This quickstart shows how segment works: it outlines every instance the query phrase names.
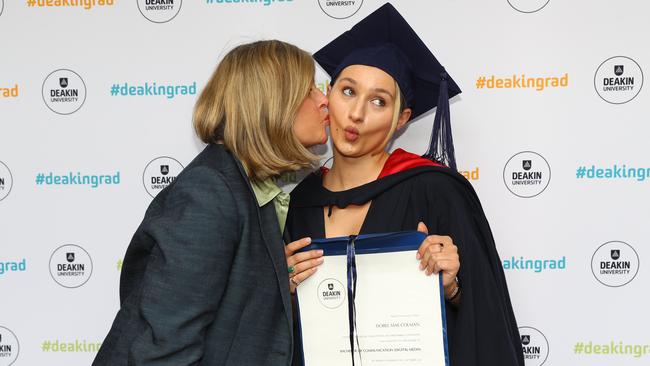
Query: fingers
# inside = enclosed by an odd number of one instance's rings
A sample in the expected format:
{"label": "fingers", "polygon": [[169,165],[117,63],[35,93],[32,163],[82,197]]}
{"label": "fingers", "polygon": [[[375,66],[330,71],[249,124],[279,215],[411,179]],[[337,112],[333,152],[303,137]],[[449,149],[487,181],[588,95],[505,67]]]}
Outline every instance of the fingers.
{"label": "fingers", "polygon": [[453,243],[452,239],[448,236],[429,235],[423,242],[418,250],[416,256],[420,261],[419,268],[429,275],[443,272],[447,277],[451,276],[451,278],[455,277],[460,267],[460,264],[457,246]]}
{"label": "fingers", "polygon": [[293,272],[289,274],[289,277],[299,282],[305,279],[315,272],[317,267],[321,265],[324,261],[322,250],[314,250],[307,252],[299,253],[288,258],[287,263],[289,267],[293,267]]}
{"label": "fingers", "polygon": [[302,261],[299,263],[294,265],[294,273],[290,274],[290,277],[295,277],[302,273],[311,269],[317,267],[323,263],[325,258],[321,257],[320,258],[310,259],[311,260]]}
{"label": "fingers", "polygon": [[[454,245],[453,241],[450,236],[428,235],[424,240],[420,246],[416,255],[416,259],[424,259],[427,250],[431,250],[434,252],[439,252],[447,248],[457,251],[457,247]],[[437,246],[440,248],[432,247],[432,246]]]}
{"label": "fingers", "polygon": [[305,237],[290,243],[285,246],[285,256],[288,257],[292,255],[298,250],[302,248],[311,244],[311,238],[307,237]]}
{"label": "fingers", "polygon": [[[420,270],[422,270],[426,267],[429,260],[433,254],[438,253],[433,251],[435,250],[439,250],[439,246],[434,246],[430,244],[426,244],[426,247],[425,247],[422,255],[420,255],[420,251],[418,251],[418,259],[420,259]],[[422,245],[421,248],[422,250]]]}
{"label": "fingers", "polygon": [[430,235],[424,240],[426,241],[433,244],[438,244],[444,246],[450,245],[454,245],[453,242],[452,238],[449,236],[434,235]]}
{"label": "fingers", "polygon": [[[426,269],[433,270],[437,262],[452,260],[458,259],[453,253],[436,253],[434,254],[430,254],[427,259],[426,262],[420,263],[420,269],[422,270]],[[433,272],[437,273],[438,271]]]}
{"label": "fingers", "polygon": [[310,244],[312,239],[308,238],[304,238],[288,244],[285,248],[285,254],[287,257],[287,266],[291,272],[289,274],[289,283],[291,293],[295,293],[295,290],[298,285],[316,272],[318,267],[324,262],[323,251],[322,249],[316,249],[294,254],[294,252]]}
{"label": "fingers", "polygon": [[[290,291],[291,293],[295,293],[295,291],[298,285],[307,279],[311,276],[316,272],[318,268],[317,266],[314,266],[310,268],[297,273],[293,276],[289,278]],[[322,262],[323,258],[320,258],[322,264]]]}
{"label": "fingers", "polygon": [[287,258],[287,265],[290,266],[294,266],[298,263],[309,260],[314,258],[318,258],[323,256],[323,250],[319,249],[317,250],[313,250],[305,252],[302,252],[295,254],[292,255]]}
{"label": "fingers", "polygon": [[294,281],[301,283],[311,276],[317,271],[318,267],[314,266],[297,274],[293,277]]}
{"label": "fingers", "polygon": [[425,234],[428,234],[428,229],[426,225],[422,222],[419,222],[417,227],[417,231],[421,232]]}
{"label": "fingers", "polygon": [[436,274],[440,272],[449,273],[453,273],[454,277],[457,272],[460,264],[457,257],[451,256],[432,256],[427,264],[425,273],[427,275]]}
{"label": "fingers", "polygon": [[[416,255],[418,259],[423,258],[425,255],[427,250],[432,250],[430,247],[433,245],[441,246],[443,247],[446,245],[453,245],[453,242],[449,236],[428,235],[423,241],[420,246]],[[438,248],[436,251],[440,251]]]}

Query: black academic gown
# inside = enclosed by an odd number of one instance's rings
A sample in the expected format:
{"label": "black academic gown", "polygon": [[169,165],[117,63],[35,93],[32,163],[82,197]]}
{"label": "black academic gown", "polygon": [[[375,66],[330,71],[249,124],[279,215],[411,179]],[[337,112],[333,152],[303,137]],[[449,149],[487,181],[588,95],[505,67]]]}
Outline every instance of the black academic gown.
{"label": "black academic gown", "polygon": [[[332,192],[323,187],[321,171],[311,174],[292,191],[285,235],[293,241],[303,237],[325,238],[323,207],[335,205],[340,208],[372,202],[360,232],[362,234],[416,230],[418,222],[425,222],[430,234],[450,236],[458,248],[461,266],[458,276],[462,289],[459,307],[447,303],[446,308],[449,354],[451,366],[523,366],[524,362],[519,333],[508,292],[505,277],[490,228],[478,198],[470,183],[461,175],[446,167],[420,166],[394,173],[362,186],[342,192]],[[296,347],[302,344],[297,338]]]}

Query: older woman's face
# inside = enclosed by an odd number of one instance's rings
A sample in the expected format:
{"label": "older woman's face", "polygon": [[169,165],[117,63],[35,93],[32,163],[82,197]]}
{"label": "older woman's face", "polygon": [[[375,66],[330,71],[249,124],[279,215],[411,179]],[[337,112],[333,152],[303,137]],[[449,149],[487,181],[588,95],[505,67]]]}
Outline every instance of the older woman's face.
{"label": "older woman's face", "polygon": [[313,84],[309,94],[302,103],[298,110],[296,118],[293,127],[294,133],[303,146],[308,147],[326,143],[328,137],[326,131],[326,127],[329,123],[328,110],[327,112],[328,101],[324,94]]}
{"label": "older woman's face", "polygon": [[391,130],[396,98],[395,80],[383,70],[374,67],[362,65],[352,65],[345,68],[340,74],[328,94],[330,117],[330,132],[333,143],[337,151],[345,157],[359,157],[368,154],[383,151],[388,141],[388,136]]}

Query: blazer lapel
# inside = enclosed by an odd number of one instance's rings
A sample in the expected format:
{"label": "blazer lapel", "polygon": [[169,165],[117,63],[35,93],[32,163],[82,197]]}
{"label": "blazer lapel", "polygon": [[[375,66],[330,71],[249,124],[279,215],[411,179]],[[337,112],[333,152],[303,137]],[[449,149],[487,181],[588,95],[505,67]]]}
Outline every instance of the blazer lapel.
{"label": "blazer lapel", "polygon": [[284,246],[274,206],[271,202],[260,208],[257,203],[253,189],[243,167],[239,161],[235,158],[236,163],[241,175],[244,177],[257,211],[263,240],[267,249],[267,251],[273,263],[287,319],[292,345],[291,353],[293,353],[293,320],[291,300],[291,296],[288,283],[288,272],[284,250]]}

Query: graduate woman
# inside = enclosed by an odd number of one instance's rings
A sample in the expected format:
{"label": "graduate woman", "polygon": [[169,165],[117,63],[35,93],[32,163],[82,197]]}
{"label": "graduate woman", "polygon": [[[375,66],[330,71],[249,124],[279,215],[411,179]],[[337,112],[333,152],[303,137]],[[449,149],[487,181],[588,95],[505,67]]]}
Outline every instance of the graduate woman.
{"label": "graduate woman", "polygon": [[[418,253],[422,270],[442,273],[445,292],[450,363],[454,366],[524,366],[518,329],[511,305],[504,275],[489,226],[477,196],[468,181],[456,171],[449,122],[448,98],[460,93],[460,89],[409,25],[390,4],[386,4],[317,52],[313,57],[331,75],[331,88],[329,92],[330,132],[333,145],[332,169],[323,169],[307,177],[292,192],[286,231],[292,239],[303,237],[324,238],[363,234],[416,230],[422,221],[430,233],[450,237],[454,240],[438,240],[440,245],[423,244]],[[385,150],[397,128],[437,106],[430,149],[424,158],[399,149],[390,154]],[[294,288],[311,275],[323,259],[317,251],[294,254],[295,243],[287,249],[287,263],[293,270],[289,276]]]}
{"label": "graduate woman", "polygon": [[120,281],[121,307],[93,365],[98,366],[263,366],[290,365],[292,353],[292,313],[282,235],[288,198],[272,181],[281,172],[311,165],[315,157],[305,147],[326,142],[327,99],[314,85],[314,64],[310,55],[294,46],[280,41],[261,41],[239,46],[229,52],[220,63],[197,101],[194,116],[194,124],[197,134],[208,145],[151,203],[127,250]]}

